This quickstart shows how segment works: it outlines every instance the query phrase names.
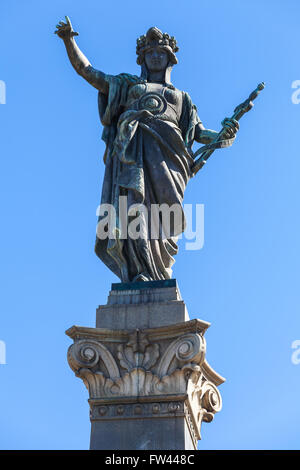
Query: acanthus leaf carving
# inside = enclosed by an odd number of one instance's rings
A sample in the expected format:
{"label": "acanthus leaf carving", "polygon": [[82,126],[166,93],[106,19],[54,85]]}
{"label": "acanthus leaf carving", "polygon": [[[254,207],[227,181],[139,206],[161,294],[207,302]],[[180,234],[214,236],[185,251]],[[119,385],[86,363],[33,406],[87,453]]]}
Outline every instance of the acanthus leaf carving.
{"label": "acanthus leaf carving", "polygon": [[[187,396],[192,420],[200,438],[201,422],[210,422],[222,406],[221,396],[215,384],[207,378],[205,358],[206,344],[202,335],[192,332],[175,338],[163,347],[159,344],[160,340],[150,342],[148,336],[142,331],[136,330],[128,333],[127,342],[122,341],[116,346],[113,340],[113,332],[102,340],[76,337],[75,342],[68,350],[68,359],[71,367],[84,382],[89,391],[90,399],[99,399],[115,397],[142,397],[153,396],[157,397],[175,395]],[[161,355],[160,349],[165,350]]]}
{"label": "acanthus leaf carving", "polygon": [[138,329],[129,335],[129,340],[125,346],[122,344],[118,346],[118,351],[117,355],[121,366],[128,371],[138,367],[144,368],[146,370],[150,370],[155,364],[159,356],[159,344],[150,344],[150,343],[146,335]]}

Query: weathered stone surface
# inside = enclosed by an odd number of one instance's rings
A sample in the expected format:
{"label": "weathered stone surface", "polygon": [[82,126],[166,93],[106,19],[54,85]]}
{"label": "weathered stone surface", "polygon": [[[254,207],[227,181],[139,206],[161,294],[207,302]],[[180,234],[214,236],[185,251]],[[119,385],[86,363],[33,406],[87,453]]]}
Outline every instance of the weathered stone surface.
{"label": "weathered stone surface", "polygon": [[[185,304],[182,299],[180,292],[175,279],[165,281],[157,281],[145,283],[142,282],[126,284],[126,283],[113,284],[112,289],[109,294],[107,304],[98,307],[96,315],[96,328],[120,329],[151,328],[188,321],[189,317]],[[157,285],[160,287],[152,287]]]}
{"label": "weathered stone surface", "polygon": [[92,424],[91,449],[196,449],[202,421],[211,422],[215,413],[221,409],[221,397],[216,387],[225,380],[211,369],[205,358],[206,347],[204,334],[209,324],[200,320],[190,321],[153,328],[125,330],[80,327],[74,326],[66,332],[74,341],[68,352],[68,362],[78,377],[82,378],[89,391]]}
{"label": "weathered stone surface", "polygon": [[[122,407],[117,406],[118,414],[115,420],[96,419],[92,419],[92,426],[90,448],[95,450],[100,448],[108,450],[179,450],[195,450],[196,438],[192,438],[184,411],[169,412],[162,416],[158,416],[154,414],[150,416],[144,414],[144,409],[142,406],[142,412],[139,416],[139,419],[129,418],[124,418],[120,415],[123,411],[134,414],[134,405],[122,405]],[[182,402],[171,402],[172,407],[184,407]],[[154,403],[153,406],[159,406],[160,404]]]}

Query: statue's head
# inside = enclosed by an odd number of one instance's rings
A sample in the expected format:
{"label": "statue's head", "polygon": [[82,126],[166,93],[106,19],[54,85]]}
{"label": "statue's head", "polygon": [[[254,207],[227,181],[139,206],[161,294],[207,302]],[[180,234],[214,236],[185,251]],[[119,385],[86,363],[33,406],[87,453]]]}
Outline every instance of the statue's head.
{"label": "statue's head", "polygon": [[174,64],[177,64],[177,58],[175,54],[179,49],[174,37],[170,37],[167,33],[162,33],[157,27],[151,27],[146,34],[137,39],[137,45],[136,52],[138,56],[137,59],[137,63],[141,66],[142,70],[141,77],[147,79],[149,72],[157,72],[165,70],[166,83],[170,82],[170,71]]}

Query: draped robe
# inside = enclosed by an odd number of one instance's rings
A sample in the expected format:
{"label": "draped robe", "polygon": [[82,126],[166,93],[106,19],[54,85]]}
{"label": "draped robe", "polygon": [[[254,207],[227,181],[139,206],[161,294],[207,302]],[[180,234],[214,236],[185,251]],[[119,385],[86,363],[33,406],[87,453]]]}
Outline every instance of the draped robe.
{"label": "draped robe", "polygon": [[[104,157],[105,171],[101,200],[101,204],[112,204],[116,217],[109,220],[111,237],[103,238],[97,234],[95,248],[96,255],[124,282],[140,280],[158,280],[171,278],[172,274],[173,256],[178,252],[177,236],[185,230],[185,220],[182,205],[185,187],[192,174],[190,168],[193,162],[192,147],[196,125],[200,122],[196,109],[187,93],[171,88],[181,95],[182,106],[178,122],[169,122],[168,117],[153,113],[148,109],[131,107],[128,100],[131,88],[138,84],[148,84],[143,80],[135,75],[122,74],[115,76],[105,75],[110,87],[108,95],[99,92],[98,99],[100,119],[104,127],[102,138],[106,145]],[[147,221],[141,215],[141,237],[133,239],[126,235],[119,212],[120,206],[120,196],[127,196],[127,210],[131,204],[143,204],[150,212],[153,204],[166,204],[170,207],[176,203],[181,210],[182,222],[165,238],[161,226],[158,231],[159,237],[151,238],[150,216]],[[128,221],[135,217],[126,215]],[[103,213],[98,221],[104,220]]]}

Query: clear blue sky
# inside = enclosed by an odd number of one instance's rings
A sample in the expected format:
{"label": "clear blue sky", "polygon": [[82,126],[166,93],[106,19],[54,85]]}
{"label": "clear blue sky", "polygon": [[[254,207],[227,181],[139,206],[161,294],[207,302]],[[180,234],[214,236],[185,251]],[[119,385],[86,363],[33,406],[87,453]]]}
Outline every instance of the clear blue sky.
{"label": "clear blue sky", "polygon": [[300,106],[292,103],[292,81],[300,79],[299,26],[300,5],[297,0],[226,0],[190,0],[186,2],[170,0],[100,2],[95,0],[9,1],[2,2],[0,20],[1,62],[0,77],[7,85],[7,103],[0,106],[1,134],[0,145],[1,159],[0,180],[1,202],[1,304],[0,339],[7,344],[7,365],[0,365],[0,449],[88,449],[90,428],[86,388],[68,367],[66,353],[71,341],[63,332],[72,325],[94,326],[96,306],[105,303],[111,283],[119,280],[98,260],[93,251],[96,222],[96,208],[99,202],[104,169],[102,159],[104,149],[97,109],[97,92],[73,71],[69,63],[61,40],[53,33],[57,22],[68,15],[79,34],[78,43],[94,66],[108,73],[139,73],[135,53],[135,40],[153,24],[177,37],[180,49],[172,77],[175,87],[189,92],[206,127],[219,130],[221,121],[263,80],[268,84],[255,103],[254,109],[241,120],[241,127],[233,148],[216,151],[206,166],[188,186],[184,202],[205,204],[205,244],[201,251],[180,251],[174,266],[174,273],[191,317],[209,321],[212,325],[207,334],[207,361],[228,380],[221,387],[224,405],[212,424],[203,424],[200,449],[299,449],[300,365],[291,364],[292,342],[300,337],[299,310],[300,300],[299,277],[299,138]]}

